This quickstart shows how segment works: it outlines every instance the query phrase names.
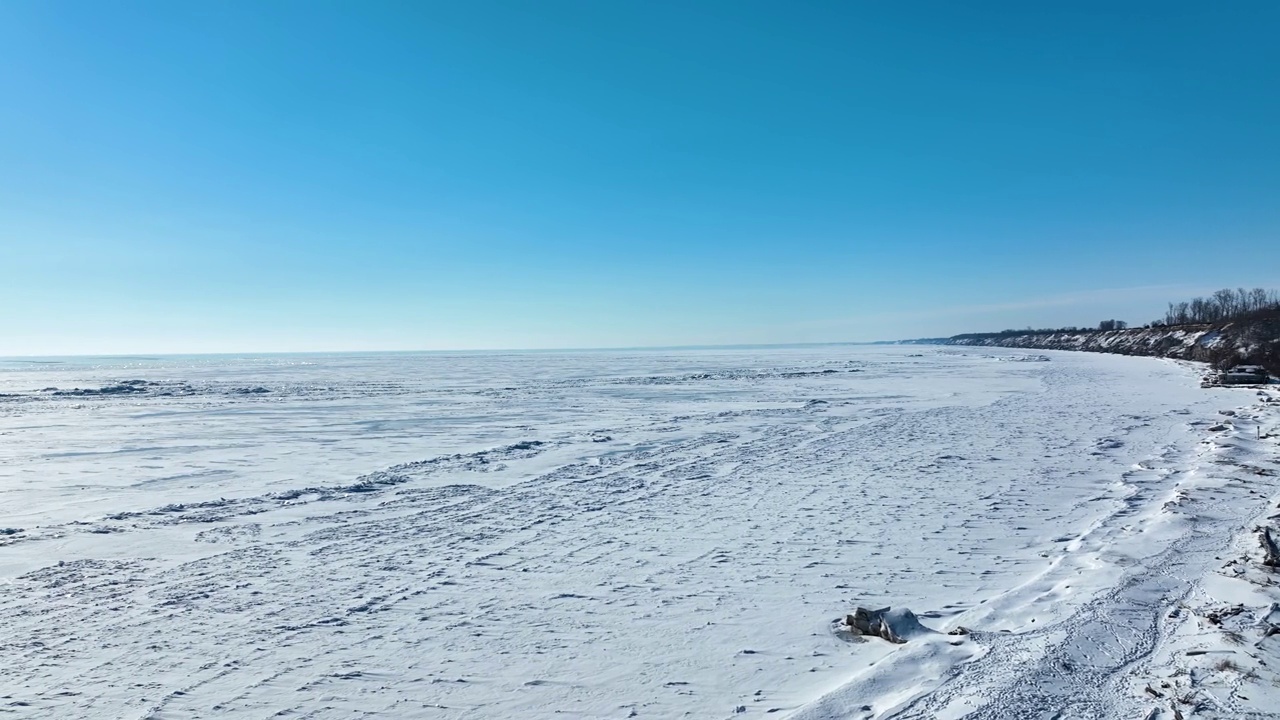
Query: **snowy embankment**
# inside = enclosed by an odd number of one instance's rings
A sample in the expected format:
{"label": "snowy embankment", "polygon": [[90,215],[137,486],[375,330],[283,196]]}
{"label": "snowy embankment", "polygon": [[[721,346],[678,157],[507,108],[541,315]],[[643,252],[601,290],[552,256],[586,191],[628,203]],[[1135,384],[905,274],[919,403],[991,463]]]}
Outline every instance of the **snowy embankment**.
{"label": "snowy embankment", "polygon": [[1180,328],[1157,328],[1050,333],[1046,334],[1034,333],[971,338],[961,337],[949,339],[944,343],[950,345],[1082,351],[1155,356],[1193,360],[1206,360],[1212,350],[1225,340],[1221,333],[1212,331],[1206,326],[1189,326]]}
{"label": "snowy embankment", "polygon": [[1010,334],[975,334],[930,341],[929,344],[1082,351],[1158,357],[1209,362],[1235,357],[1237,363],[1254,363],[1274,367],[1276,358],[1280,356],[1280,318],[1269,317],[1246,321],[1239,321],[1216,325],[1192,325],[1125,329],[1121,330]]}
{"label": "snowy embankment", "polygon": [[[1247,702],[1266,703],[1267,662],[1280,637],[1258,639],[1251,622],[1274,587],[1250,550],[1252,524],[1275,510],[1275,439],[1249,439],[1276,417],[1252,390],[1197,388],[1192,370],[1172,362],[1091,354],[936,353],[915,357],[902,347],[738,351],[174,360],[8,367],[0,371],[0,509],[1,715],[62,718],[349,717],[985,717],[1132,717],[1186,697],[1180,712],[1229,715]],[[922,624],[902,645],[841,634],[833,621],[861,606],[910,608]],[[1220,626],[1205,625],[1215,602],[1245,604]],[[1232,649],[1237,675],[1215,655],[1188,652]]]}

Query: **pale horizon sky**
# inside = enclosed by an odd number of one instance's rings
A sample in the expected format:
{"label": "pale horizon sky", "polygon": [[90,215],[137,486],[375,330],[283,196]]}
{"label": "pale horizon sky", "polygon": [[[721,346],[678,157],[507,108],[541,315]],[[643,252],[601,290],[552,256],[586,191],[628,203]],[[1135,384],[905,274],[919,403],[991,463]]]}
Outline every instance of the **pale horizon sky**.
{"label": "pale horizon sky", "polygon": [[1280,42],[1280,4],[1272,2],[883,3],[313,2],[20,2],[0,3],[0,356],[624,347],[874,341],[1030,326],[1090,325],[1112,316],[1138,325],[1163,315],[1165,304],[1231,286],[1280,288]]}

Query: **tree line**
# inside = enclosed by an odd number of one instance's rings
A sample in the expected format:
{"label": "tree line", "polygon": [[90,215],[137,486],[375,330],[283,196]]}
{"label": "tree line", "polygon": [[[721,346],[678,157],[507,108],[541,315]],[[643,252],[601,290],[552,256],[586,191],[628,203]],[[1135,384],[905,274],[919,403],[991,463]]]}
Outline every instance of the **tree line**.
{"label": "tree line", "polygon": [[[1170,304],[1164,319],[1153,321],[1141,328],[1154,328],[1189,325],[1222,327],[1230,323],[1234,325],[1233,342],[1193,348],[1190,358],[1210,362],[1216,369],[1227,369],[1242,364],[1260,365],[1273,375],[1280,376],[1280,294],[1273,290],[1236,288],[1219,290],[1208,296]],[[1108,319],[1091,328],[1077,327],[1008,329],[997,333],[970,333],[953,336],[952,340],[983,340],[1026,335],[1077,334],[1125,330],[1129,325],[1122,320]]]}
{"label": "tree line", "polygon": [[1280,294],[1273,290],[1269,291],[1262,288],[1250,289],[1239,288],[1219,290],[1208,296],[1195,298],[1189,301],[1169,304],[1165,319],[1153,322],[1152,326],[1165,325],[1210,324],[1224,322],[1267,311],[1280,310]]}
{"label": "tree line", "polygon": [[[1022,329],[1008,329],[997,332],[975,333],[967,333],[951,336],[951,339],[983,339],[1001,337],[1031,335],[1044,335],[1066,333],[1075,333],[1094,332],[1098,328],[1092,328],[1073,326],[1066,326],[1055,328],[1035,328],[1029,327]],[[1121,321],[1111,321],[1120,323],[1122,327],[1128,326]]]}
{"label": "tree line", "polygon": [[[1167,326],[1217,324],[1236,320],[1253,319],[1280,313],[1280,293],[1274,290],[1237,288],[1219,290],[1208,296],[1195,298],[1186,302],[1170,303],[1165,317],[1141,327],[1163,327]],[[1102,332],[1127,329],[1129,325],[1126,321],[1114,319],[1101,320],[1096,327],[1076,327],[1008,329],[999,332],[955,334],[954,339],[983,339],[1027,335],[1044,335],[1066,333]]]}

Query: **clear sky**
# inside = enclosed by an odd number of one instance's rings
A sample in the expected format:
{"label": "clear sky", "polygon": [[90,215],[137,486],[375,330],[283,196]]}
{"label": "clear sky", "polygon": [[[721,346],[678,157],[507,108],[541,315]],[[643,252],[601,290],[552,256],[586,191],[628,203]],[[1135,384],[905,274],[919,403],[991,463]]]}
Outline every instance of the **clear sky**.
{"label": "clear sky", "polygon": [[9,0],[0,9],[0,354],[582,347],[868,340],[1160,316],[1166,302],[1229,285],[1280,287],[1280,2],[759,2],[487,1],[407,2],[84,2]]}

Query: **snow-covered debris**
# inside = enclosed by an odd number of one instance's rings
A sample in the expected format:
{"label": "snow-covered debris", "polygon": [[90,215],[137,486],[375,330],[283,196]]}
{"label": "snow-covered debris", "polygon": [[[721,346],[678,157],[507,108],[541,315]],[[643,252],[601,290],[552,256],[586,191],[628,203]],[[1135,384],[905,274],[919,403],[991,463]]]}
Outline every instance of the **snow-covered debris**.
{"label": "snow-covered debris", "polygon": [[867,636],[878,637],[896,644],[906,643],[910,638],[937,632],[922,625],[914,613],[904,608],[894,609],[890,607],[876,610],[860,607],[847,616],[837,624],[837,632],[845,633],[855,636]]}

